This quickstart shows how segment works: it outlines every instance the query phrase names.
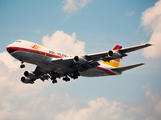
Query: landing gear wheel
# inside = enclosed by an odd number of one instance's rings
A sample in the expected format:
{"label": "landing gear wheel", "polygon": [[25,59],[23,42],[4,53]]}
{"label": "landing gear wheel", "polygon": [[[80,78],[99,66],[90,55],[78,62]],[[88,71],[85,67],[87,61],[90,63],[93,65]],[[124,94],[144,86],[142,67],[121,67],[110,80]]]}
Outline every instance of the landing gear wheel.
{"label": "landing gear wheel", "polygon": [[20,67],[21,69],[26,67],[25,66],[23,63],[25,62],[21,59],[20,58],[21,63]]}
{"label": "landing gear wheel", "polygon": [[78,77],[77,75],[73,75],[73,76],[70,77],[74,79],[74,80],[79,78]]}
{"label": "landing gear wheel", "polygon": [[66,76],[62,79],[67,82],[70,81],[70,80],[71,79]]}
{"label": "landing gear wheel", "polygon": [[53,84],[57,83],[57,80],[53,80],[52,82]]}
{"label": "landing gear wheel", "polygon": [[25,66],[23,63],[21,66],[20,64],[20,67],[21,69],[26,67]]}
{"label": "landing gear wheel", "polygon": [[77,72],[79,71],[75,71],[71,77],[72,78],[75,80],[76,79],[77,79],[79,78],[77,77],[81,75]]}

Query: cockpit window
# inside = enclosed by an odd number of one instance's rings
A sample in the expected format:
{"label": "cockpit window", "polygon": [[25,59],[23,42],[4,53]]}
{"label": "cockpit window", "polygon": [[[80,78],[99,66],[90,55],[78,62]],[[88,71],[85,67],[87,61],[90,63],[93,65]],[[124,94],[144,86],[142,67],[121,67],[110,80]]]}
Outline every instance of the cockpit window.
{"label": "cockpit window", "polygon": [[22,42],[19,40],[15,41],[18,42]]}

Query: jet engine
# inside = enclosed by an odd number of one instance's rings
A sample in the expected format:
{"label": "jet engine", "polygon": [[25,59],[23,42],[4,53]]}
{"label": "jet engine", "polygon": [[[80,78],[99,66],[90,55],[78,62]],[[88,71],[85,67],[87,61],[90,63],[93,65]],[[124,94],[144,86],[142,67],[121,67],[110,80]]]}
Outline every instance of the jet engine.
{"label": "jet engine", "polygon": [[29,78],[23,77],[21,77],[21,81],[24,83],[29,84],[27,83],[32,84],[35,82],[33,81]]}
{"label": "jet engine", "polygon": [[25,77],[32,79],[36,79],[37,78],[33,72],[29,71],[25,71],[24,74]]}
{"label": "jet engine", "polygon": [[86,63],[88,62],[83,58],[80,58],[77,56],[75,56],[73,60],[75,63],[81,63],[79,64]]}
{"label": "jet engine", "polygon": [[121,56],[121,54],[115,51],[110,50],[108,54],[108,56],[111,58],[115,58],[113,59],[117,58],[120,58]]}

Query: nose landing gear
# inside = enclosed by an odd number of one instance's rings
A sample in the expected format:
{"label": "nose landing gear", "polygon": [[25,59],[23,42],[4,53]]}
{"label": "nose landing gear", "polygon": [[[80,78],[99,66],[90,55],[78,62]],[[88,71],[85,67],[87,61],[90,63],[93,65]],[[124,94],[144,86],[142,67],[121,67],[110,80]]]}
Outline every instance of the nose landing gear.
{"label": "nose landing gear", "polygon": [[20,68],[23,69],[21,68],[25,68],[25,64],[24,66],[23,62],[24,64],[23,60],[20,60],[21,62]]}
{"label": "nose landing gear", "polygon": [[26,67],[25,66],[23,63],[21,66],[20,64],[20,67],[21,69]]}

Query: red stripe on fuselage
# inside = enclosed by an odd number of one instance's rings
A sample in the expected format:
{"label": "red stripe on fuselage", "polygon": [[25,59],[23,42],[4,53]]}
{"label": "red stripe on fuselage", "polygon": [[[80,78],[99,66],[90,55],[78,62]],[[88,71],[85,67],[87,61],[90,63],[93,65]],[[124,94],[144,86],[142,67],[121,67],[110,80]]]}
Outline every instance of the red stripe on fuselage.
{"label": "red stripe on fuselage", "polygon": [[10,51],[17,50],[29,52],[36,53],[38,54],[47,56],[57,58],[63,58],[61,56],[55,55],[48,53],[37,50],[30,49],[26,48],[16,47],[8,47],[6,48],[8,52]]}
{"label": "red stripe on fuselage", "polygon": [[[48,53],[37,50],[30,49],[26,48],[16,47],[8,47],[6,48],[8,52],[9,52],[17,50],[28,52],[36,53],[41,55],[45,55],[50,57],[59,58],[63,58],[63,57],[56,55],[55,55]],[[95,68],[106,72],[111,75],[116,75],[116,74],[104,68],[98,66],[96,67]]]}
{"label": "red stripe on fuselage", "polygon": [[95,68],[106,72],[110,74],[111,75],[116,75],[116,74],[104,68],[98,66],[96,67]]}

